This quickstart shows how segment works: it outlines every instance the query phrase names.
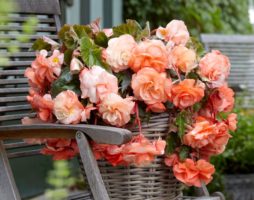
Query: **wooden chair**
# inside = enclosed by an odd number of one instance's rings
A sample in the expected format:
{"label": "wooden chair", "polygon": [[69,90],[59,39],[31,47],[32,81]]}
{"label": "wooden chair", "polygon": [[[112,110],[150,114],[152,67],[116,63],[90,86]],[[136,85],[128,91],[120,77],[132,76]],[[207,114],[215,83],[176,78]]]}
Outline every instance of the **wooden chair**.
{"label": "wooden chair", "polygon": [[[17,42],[16,38],[22,30],[22,24],[30,15],[35,15],[39,21],[37,27],[35,27],[36,33],[30,37],[32,43],[19,43],[20,51],[16,53],[10,53],[6,50],[11,42],[0,42],[0,51],[1,55],[10,57],[11,61],[6,65],[0,66],[0,124],[1,122],[0,130],[0,200],[19,200],[21,199],[15,183],[9,163],[9,158],[36,155],[40,149],[27,151],[20,151],[13,153],[6,153],[6,149],[21,148],[29,146],[23,142],[8,143],[4,144],[1,140],[8,139],[41,138],[76,138],[80,152],[80,154],[86,174],[89,185],[95,200],[110,200],[104,185],[96,162],[91,151],[88,141],[88,138],[97,142],[113,144],[121,144],[131,139],[131,133],[127,130],[118,128],[89,125],[71,125],[47,124],[21,125],[20,121],[23,117],[27,116],[31,117],[35,116],[26,100],[28,89],[27,79],[23,75],[26,67],[30,65],[35,56],[35,52],[28,51],[34,40],[43,35],[47,35],[53,39],[57,39],[57,32],[60,27],[60,23],[59,19],[60,11],[58,0],[16,0],[19,6],[18,12],[10,14],[10,23],[6,25],[0,25],[0,38],[10,39]],[[75,199],[88,199],[85,194],[82,196],[76,196]]]}
{"label": "wooden chair", "polygon": [[207,51],[214,49],[218,49],[219,50],[230,58],[231,66],[231,72],[229,78],[229,85],[233,88],[238,92],[243,91],[246,93],[244,106],[249,108],[251,104],[247,103],[254,100],[253,92],[254,92],[254,51],[254,35],[233,35],[211,34],[201,34],[201,40],[204,44]]}

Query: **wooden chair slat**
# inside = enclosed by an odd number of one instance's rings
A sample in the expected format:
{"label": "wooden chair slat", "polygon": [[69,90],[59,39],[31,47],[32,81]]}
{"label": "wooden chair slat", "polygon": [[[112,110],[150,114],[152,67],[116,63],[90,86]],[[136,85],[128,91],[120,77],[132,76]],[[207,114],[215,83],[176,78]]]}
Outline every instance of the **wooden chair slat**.
{"label": "wooden chair slat", "polygon": [[[22,26],[14,25],[10,26],[4,25],[0,25],[0,31],[21,31],[23,30]],[[40,32],[56,32],[57,30],[55,26],[49,26],[47,27],[29,27],[33,30]]]}
{"label": "wooden chair slat", "polygon": [[27,93],[29,90],[29,88],[8,88],[4,89],[0,89],[0,94],[4,94],[17,93],[25,93],[23,92]]}
{"label": "wooden chair slat", "polygon": [[4,85],[15,84],[27,83],[28,81],[28,79],[26,78],[19,78],[17,79],[0,79],[0,85]]}
{"label": "wooden chair slat", "polygon": [[23,157],[28,157],[33,156],[40,155],[40,153],[41,149],[36,149],[34,150],[28,150],[16,152],[7,152],[7,154],[8,158],[12,158]]}
{"label": "wooden chair slat", "polygon": [[0,107],[0,112],[14,111],[27,110],[31,110],[31,105],[29,104],[25,105],[21,105],[11,106]]}
{"label": "wooden chair slat", "polygon": [[3,67],[7,67],[18,66],[23,66],[27,67],[27,66],[31,65],[32,61],[9,61],[8,63],[0,65]]}
{"label": "wooden chair slat", "polygon": [[25,142],[21,141],[21,142],[8,143],[4,143],[4,146],[6,150],[11,149],[13,149],[11,150],[21,148],[28,147],[39,146],[36,144],[28,144]]}
{"label": "wooden chair slat", "polygon": [[39,0],[41,1],[35,0],[16,0],[16,1],[18,4],[18,8],[17,12],[26,13],[34,13],[38,14],[40,13],[45,14],[49,14],[60,15],[61,14],[58,0]]}
{"label": "wooden chair slat", "polygon": [[27,101],[26,96],[13,96],[11,97],[0,97],[0,103],[17,102],[22,102],[26,103]]}
{"label": "wooden chair slat", "polygon": [[1,200],[21,200],[18,190],[15,183],[10,165],[8,159],[6,152],[4,148],[3,143],[4,142],[0,141],[0,167],[1,171],[0,176],[0,194]]}
{"label": "wooden chair slat", "polygon": [[[26,22],[29,18],[30,16],[23,17],[21,16],[8,16],[8,21],[11,22]],[[38,16],[35,17],[38,19],[38,23],[40,24],[43,23],[47,23],[52,24],[50,23],[55,23],[55,21],[53,17],[53,16],[49,18],[42,18]]]}
{"label": "wooden chair slat", "polygon": [[[0,33],[0,39],[15,39],[19,36],[21,35],[19,34],[20,35],[16,34],[10,34],[6,35],[5,33],[5,35],[1,34],[1,31]],[[39,35],[30,35],[28,36],[30,40],[34,40],[39,38],[43,36],[41,35],[37,34]],[[58,36],[54,34],[50,35],[45,34],[45,36],[46,36],[52,39],[57,40],[58,38]],[[24,37],[27,37],[27,35],[24,35]]]}
{"label": "wooden chair slat", "polygon": [[254,36],[252,35],[231,35],[213,34],[201,34],[201,40],[205,42],[205,44],[208,43],[254,43]]}
{"label": "wooden chair slat", "polygon": [[3,42],[5,43],[0,43],[0,47],[1,49],[4,48],[8,48],[14,46],[18,46],[18,47],[23,49],[24,48],[30,49],[32,47],[33,43],[23,43],[9,42]]}
{"label": "wooden chair slat", "polygon": [[36,113],[22,113],[24,114],[20,114],[6,115],[0,116],[0,121],[14,120],[21,119],[25,117],[35,117],[36,115]]}
{"label": "wooden chair slat", "polygon": [[14,138],[30,138],[32,134],[34,138],[44,138],[47,136],[54,138],[55,137],[59,137],[59,133],[66,131],[67,134],[75,138],[75,133],[78,131],[82,131],[94,141],[99,143],[118,144],[122,144],[129,141],[133,135],[130,131],[125,129],[113,127],[106,126],[92,125],[87,124],[67,125],[51,123],[47,123],[43,124],[21,125],[23,126],[16,125],[4,126],[0,126],[0,138],[8,136],[7,138],[11,137]]}
{"label": "wooden chair slat", "polygon": [[3,75],[24,75],[25,70],[20,70],[14,69],[16,70],[0,70],[0,76]]}

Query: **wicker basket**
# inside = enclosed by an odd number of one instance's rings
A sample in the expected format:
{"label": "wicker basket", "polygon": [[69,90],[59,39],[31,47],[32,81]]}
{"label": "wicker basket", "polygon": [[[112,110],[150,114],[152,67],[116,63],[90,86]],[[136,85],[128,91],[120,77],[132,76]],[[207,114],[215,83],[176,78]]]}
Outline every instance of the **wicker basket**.
{"label": "wicker basket", "polygon": [[[178,199],[181,195],[182,186],[175,178],[172,171],[169,167],[165,166],[163,157],[157,157],[155,161],[147,167],[140,167],[140,168],[129,166],[131,167],[113,167],[105,161],[100,161],[98,162],[101,173],[107,190],[109,194],[111,200],[171,200]],[[165,112],[164,114],[156,115],[151,117],[148,123],[142,123],[142,131],[144,135],[150,139],[158,138],[160,136],[164,138],[168,130],[169,121],[168,116]],[[132,131],[134,132],[138,131],[137,129]]]}

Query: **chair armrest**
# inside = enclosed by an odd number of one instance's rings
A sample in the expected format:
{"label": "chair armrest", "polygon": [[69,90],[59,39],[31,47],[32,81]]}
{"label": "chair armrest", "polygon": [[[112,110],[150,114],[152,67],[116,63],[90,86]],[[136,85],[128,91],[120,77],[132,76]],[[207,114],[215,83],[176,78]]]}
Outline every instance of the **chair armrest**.
{"label": "chair armrest", "polygon": [[43,124],[23,125],[16,125],[0,126],[0,139],[13,139],[36,138],[75,138],[76,131],[80,131],[84,133],[88,136],[94,141],[98,143],[117,144],[121,144],[125,143],[129,141],[133,135],[129,130],[120,128],[106,126],[90,125],[85,124],[71,125],[54,124],[48,123]]}

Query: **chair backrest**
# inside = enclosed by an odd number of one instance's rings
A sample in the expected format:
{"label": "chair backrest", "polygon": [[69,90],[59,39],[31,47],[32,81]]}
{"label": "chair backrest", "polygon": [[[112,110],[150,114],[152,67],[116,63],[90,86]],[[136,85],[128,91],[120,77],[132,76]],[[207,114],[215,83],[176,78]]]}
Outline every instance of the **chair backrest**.
{"label": "chair backrest", "polygon": [[[3,56],[7,56],[11,59],[9,63],[0,65],[0,120],[1,124],[20,124],[20,119],[26,116],[34,116],[35,114],[31,111],[31,107],[27,102],[26,97],[28,93],[28,82],[24,75],[24,71],[31,63],[35,56],[35,52],[29,50],[31,47],[34,40],[43,35],[47,35],[52,39],[57,39],[57,33],[60,28],[60,22],[59,17],[60,13],[60,9],[58,0],[16,0],[18,8],[18,10],[14,13],[9,14],[9,22],[5,25],[0,25],[0,54]],[[31,16],[35,16],[39,21],[36,27],[32,27],[35,31],[34,35],[30,35],[30,41],[25,43],[20,43],[17,39],[22,31],[22,24]],[[19,51],[14,53],[8,52],[8,48],[12,43],[16,44],[19,48]]]}
{"label": "chair backrest", "polygon": [[[0,56],[7,56],[10,58],[10,62],[4,65],[0,65],[0,125],[20,124],[22,118],[26,116],[31,117],[36,115],[32,112],[31,108],[26,99],[28,92],[28,80],[24,76],[24,71],[31,63],[35,56],[35,52],[29,50],[35,40],[43,35],[47,35],[49,38],[57,40],[57,33],[61,26],[59,17],[60,15],[60,8],[58,0],[16,0],[18,10],[9,14],[9,23],[5,25],[0,25]],[[23,141],[19,142],[6,143],[4,147],[8,150],[8,158],[36,155],[40,152],[40,147],[35,148],[31,148],[31,145],[27,145]],[[38,18],[38,23],[36,27],[32,27],[35,31],[33,35],[29,35],[31,41],[24,43],[18,42],[17,38],[22,31],[22,24],[31,16]],[[16,44],[19,48],[18,52],[12,53],[8,52],[8,48],[12,43]]]}
{"label": "chair backrest", "polygon": [[229,84],[231,87],[246,90],[248,96],[253,96],[254,88],[254,35],[232,35],[210,34],[201,34],[201,41],[204,43],[206,50],[218,49],[219,50],[230,58],[231,66],[231,71],[229,79]]}

